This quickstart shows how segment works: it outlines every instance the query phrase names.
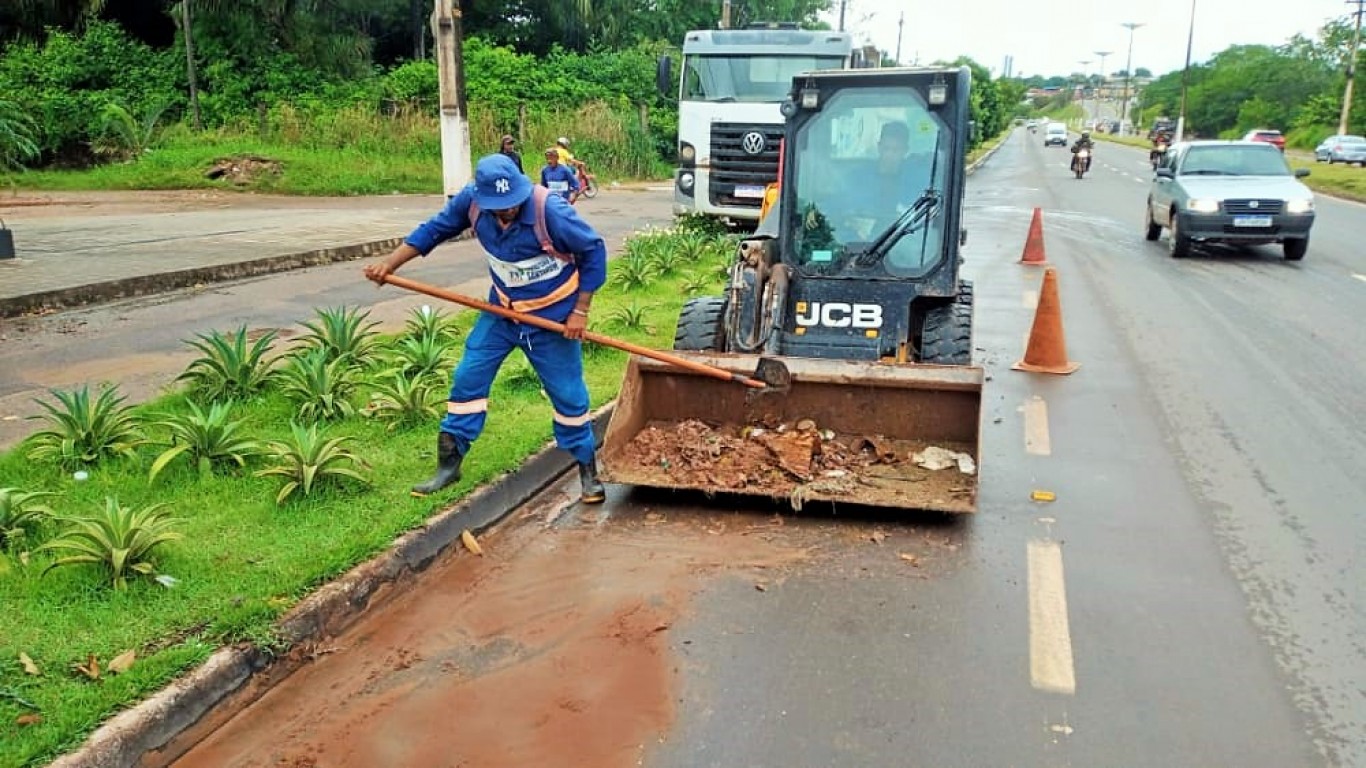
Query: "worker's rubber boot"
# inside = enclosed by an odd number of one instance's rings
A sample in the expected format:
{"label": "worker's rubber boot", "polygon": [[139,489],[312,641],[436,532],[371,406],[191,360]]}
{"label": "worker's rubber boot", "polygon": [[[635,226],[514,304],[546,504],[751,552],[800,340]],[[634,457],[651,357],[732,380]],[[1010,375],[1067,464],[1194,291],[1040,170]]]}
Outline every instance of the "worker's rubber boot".
{"label": "worker's rubber boot", "polygon": [[439,490],[459,480],[461,476],[460,469],[463,457],[457,447],[455,437],[449,433],[441,432],[438,437],[437,463],[437,470],[434,476],[427,481],[414,486],[411,490],[411,495],[419,497],[426,496]]}
{"label": "worker's rubber boot", "polygon": [[596,463],[595,459],[587,463],[578,464],[581,487],[581,502],[585,504],[597,504],[605,502],[605,491],[604,487],[598,478]]}

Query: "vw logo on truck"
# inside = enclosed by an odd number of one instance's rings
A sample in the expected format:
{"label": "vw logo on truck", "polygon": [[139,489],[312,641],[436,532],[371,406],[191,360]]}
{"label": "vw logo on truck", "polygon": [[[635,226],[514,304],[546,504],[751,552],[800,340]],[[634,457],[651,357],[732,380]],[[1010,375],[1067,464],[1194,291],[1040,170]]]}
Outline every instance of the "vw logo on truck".
{"label": "vw logo on truck", "polygon": [[743,135],[741,145],[743,150],[750,155],[758,155],[765,149],[765,140],[763,135],[756,131],[752,131]]}

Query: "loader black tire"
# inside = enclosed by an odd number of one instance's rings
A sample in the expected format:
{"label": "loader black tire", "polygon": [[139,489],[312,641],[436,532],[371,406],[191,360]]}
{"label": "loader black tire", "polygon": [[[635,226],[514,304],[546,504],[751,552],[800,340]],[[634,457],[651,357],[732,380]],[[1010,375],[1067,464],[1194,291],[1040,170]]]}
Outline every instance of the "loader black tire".
{"label": "loader black tire", "polygon": [[726,302],[724,297],[708,296],[692,298],[685,302],[681,311],[675,335],[673,349],[681,351],[725,351],[726,336],[724,327]]}
{"label": "loader black tire", "polygon": [[922,325],[919,363],[962,366],[971,365],[973,311],[971,285],[966,283],[966,294],[961,287],[958,298],[954,302],[932,308],[926,314]]}

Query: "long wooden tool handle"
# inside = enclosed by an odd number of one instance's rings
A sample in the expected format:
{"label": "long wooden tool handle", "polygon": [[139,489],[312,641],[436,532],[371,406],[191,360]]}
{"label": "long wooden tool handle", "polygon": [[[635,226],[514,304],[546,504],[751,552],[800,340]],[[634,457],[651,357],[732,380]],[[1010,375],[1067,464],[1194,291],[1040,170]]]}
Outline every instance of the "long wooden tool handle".
{"label": "long wooden tool handle", "polygon": [[[406,289],[463,305],[526,324],[561,333],[566,329],[563,324],[526,313],[519,312],[481,300],[431,285],[389,274],[384,277],[384,282]],[[718,379],[740,383],[758,389],[763,389],[767,386],[763,381],[750,377],[615,338],[588,331],[583,335],[586,340],[664,362]]]}

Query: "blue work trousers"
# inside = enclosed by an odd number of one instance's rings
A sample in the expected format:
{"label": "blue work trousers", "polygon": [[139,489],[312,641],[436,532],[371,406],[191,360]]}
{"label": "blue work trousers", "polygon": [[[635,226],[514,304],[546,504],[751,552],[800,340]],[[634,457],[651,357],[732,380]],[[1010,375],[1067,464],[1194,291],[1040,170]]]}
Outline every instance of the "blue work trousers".
{"label": "blue work trousers", "polygon": [[595,442],[589,411],[589,395],[583,375],[581,343],[556,332],[521,324],[483,312],[466,339],[464,354],[454,373],[447,411],[440,428],[455,437],[458,448],[463,456],[484,429],[491,386],[502,363],[515,346],[521,348],[539,377],[554,409],[553,432],[558,446],[569,453],[580,463],[587,463],[594,458]]}

